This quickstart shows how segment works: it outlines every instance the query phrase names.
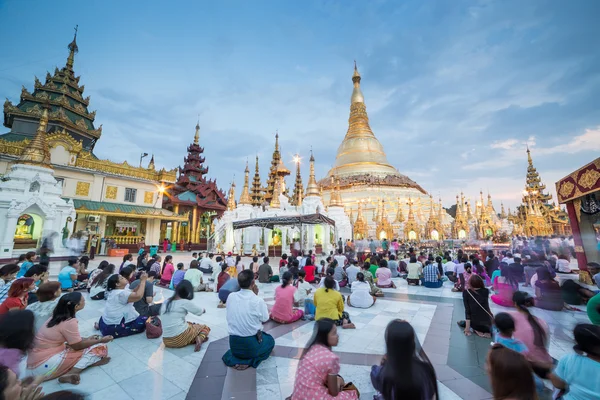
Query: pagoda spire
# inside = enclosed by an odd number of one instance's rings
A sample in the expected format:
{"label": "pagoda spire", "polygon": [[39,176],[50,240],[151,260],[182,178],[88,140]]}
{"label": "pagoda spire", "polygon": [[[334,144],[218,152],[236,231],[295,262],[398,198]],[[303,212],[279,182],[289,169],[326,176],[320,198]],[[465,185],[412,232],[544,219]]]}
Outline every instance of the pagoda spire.
{"label": "pagoda spire", "polygon": [[315,173],[314,164],[315,160],[311,149],[310,165],[310,169],[309,180],[306,190],[306,194],[305,197],[314,196],[320,196],[319,189],[318,185],[315,178]]}
{"label": "pagoda spire", "polygon": [[441,226],[442,223],[443,225],[443,209],[441,195],[439,198],[439,211],[438,218]]}
{"label": "pagoda spire", "polygon": [[150,161],[147,168],[151,170],[155,170],[155,167],[154,154],[152,154]]}
{"label": "pagoda spire", "polygon": [[255,172],[254,176],[250,195],[252,202],[252,206],[259,206],[262,204],[263,198],[261,183],[261,180],[259,172],[259,158],[257,154],[256,159]]}
{"label": "pagoda spire", "polygon": [[44,106],[35,137],[33,139],[23,151],[23,152],[18,160],[22,163],[38,165],[45,167],[51,168],[51,161],[49,149],[46,140],[46,133],[48,122],[48,113],[49,105],[47,102]]}
{"label": "pagoda spire", "polygon": [[401,202],[399,197],[398,200],[398,209],[394,223],[403,223],[405,220],[403,214]]}
{"label": "pagoda spire", "polygon": [[234,180],[232,180],[231,186],[229,190],[227,204],[227,210],[230,211],[234,210],[236,208],[235,195],[235,189],[236,185]]}
{"label": "pagoda spire", "polygon": [[300,169],[300,158],[297,153],[294,159],[296,166],[296,177],[294,189],[293,196],[291,204],[297,206],[301,206],[302,204],[303,196],[304,192],[301,174]]}
{"label": "pagoda spire", "polygon": [[276,181],[274,185],[274,189],[272,197],[269,205],[270,205],[271,208],[280,208],[281,206],[280,200],[279,197],[281,193],[281,184],[278,177],[276,177]]}
{"label": "pagoda spire", "polygon": [[[458,219],[458,216],[461,216],[462,214],[461,200],[459,200],[459,195],[456,195],[456,215],[455,219]],[[464,202],[464,198],[463,196],[463,200]],[[462,196],[462,193],[461,194]]]}
{"label": "pagoda spire", "polygon": [[245,173],[243,190],[242,191],[239,201],[239,205],[250,205],[252,204],[252,200],[249,193],[249,169],[248,162],[246,162],[246,167],[244,173]]}
{"label": "pagoda spire", "polygon": [[199,119],[195,128],[194,142],[192,142],[196,145],[199,145],[199,138],[200,130]]}
{"label": "pagoda spire", "polygon": [[279,182],[278,169],[280,168],[281,154],[279,148],[279,144],[278,140],[279,136],[277,131],[275,138],[275,145],[272,157],[271,164],[267,181],[267,187],[264,194],[265,200],[270,203],[270,202],[274,196],[275,187]]}
{"label": "pagoda spire", "polygon": [[332,177],[332,188],[330,198],[329,207],[343,207],[343,203],[339,191],[339,180],[334,177]]}
{"label": "pagoda spire", "polygon": [[507,213],[506,215],[505,209],[502,201],[501,203],[501,211],[500,218],[503,219],[507,218]]}
{"label": "pagoda spire", "polygon": [[69,53],[66,64],[66,68],[69,72],[73,73],[74,57],[78,52],[78,47],[76,42],[78,27],[78,25],[76,25],[75,30],[73,41],[68,45]]}

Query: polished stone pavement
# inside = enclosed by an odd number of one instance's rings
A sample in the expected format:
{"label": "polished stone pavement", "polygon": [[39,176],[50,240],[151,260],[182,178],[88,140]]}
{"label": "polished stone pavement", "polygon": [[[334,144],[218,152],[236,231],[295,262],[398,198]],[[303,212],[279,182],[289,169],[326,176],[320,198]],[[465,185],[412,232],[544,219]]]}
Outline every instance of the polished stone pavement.
{"label": "polished stone pavement", "polygon": [[[82,373],[80,385],[60,384],[55,380],[44,384],[44,389],[48,392],[64,389],[78,390],[89,395],[90,399],[114,400],[137,399],[283,399],[291,394],[299,355],[311,336],[314,322],[301,321],[288,325],[278,325],[269,320],[264,329],[276,338],[276,346],[272,356],[256,369],[236,371],[223,365],[221,357],[228,347],[225,309],[217,309],[218,300],[215,293],[197,293],[193,301],[207,310],[203,316],[189,319],[211,326],[210,339],[198,353],[193,352],[193,346],[181,349],[166,349],[160,339],[147,340],[144,334],[116,340],[109,344],[110,363],[104,366],[90,369]],[[358,386],[362,399],[371,399],[374,392],[369,379],[370,366],[378,363],[385,350],[383,334],[389,321],[399,318],[410,321],[436,370],[441,400],[466,398],[473,400],[491,398],[489,381],[484,369],[485,359],[491,341],[473,336],[465,337],[455,321],[464,318],[461,294],[451,292],[449,282],[440,290],[408,286],[404,280],[396,279],[397,289],[384,289],[385,295],[370,310],[346,308],[358,328],[354,330],[340,330],[340,343],[334,350],[340,357],[342,377]],[[549,325],[552,335],[549,351],[557,359],[569,352],[572,346],[572,328],[577,322],[589,322],[584,312],[556,312],[534,309],[533,313],[544,319]],[[88,300],[85,309],[78,313],[82,335],[96,334],[93,325],[102,314],[103,302]],[[259,295],[272,305],[276,284],[261,284]],[[155,301],[161,302],[173,292],[156,286]],[[188,264],[191,259],[190,253],[175,253],[174,261]],[[105,258],[119,266],[121,259],[98,257],[91,263],[92,268]],[[55,277],[63,263],[51,263],[51,275]],[[492,311],[497,312],[505,308],[492,305]]]}

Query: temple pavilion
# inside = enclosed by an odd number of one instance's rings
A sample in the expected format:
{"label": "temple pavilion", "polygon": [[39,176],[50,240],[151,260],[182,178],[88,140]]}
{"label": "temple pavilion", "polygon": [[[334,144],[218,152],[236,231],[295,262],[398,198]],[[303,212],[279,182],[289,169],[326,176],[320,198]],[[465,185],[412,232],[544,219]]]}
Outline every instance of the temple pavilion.
{"label": "temple pavilion", "polygon": [[172,242],[191,243],[193,249],[206,248],[207,238],[212,234],[212,222],[215,217],[220,217],[227,208],[227,199],[225,194],[217,185],[215,180],[207,179],[206,175],[210,169],[204,165],[206,160],[203,156],[204,148],[199,145],[200,127],[198,121],[193,142],[188,147],[183,167],[179,167],[179,174],[177,180],[174,184],[167,186],[163,200],[163,206],[177,214],[185,213],[188,217],[186,221],[166,221],[161,224],[161,239],[167,238]]}

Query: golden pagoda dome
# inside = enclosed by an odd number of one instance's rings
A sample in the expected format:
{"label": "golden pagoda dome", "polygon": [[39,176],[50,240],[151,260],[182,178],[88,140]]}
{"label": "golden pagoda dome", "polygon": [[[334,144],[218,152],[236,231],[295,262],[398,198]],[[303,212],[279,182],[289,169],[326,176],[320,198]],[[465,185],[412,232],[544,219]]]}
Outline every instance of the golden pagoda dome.
{"label": "golden pagoda dome", "polygon": [[320,187],[330,188],[332,177],[339,178],[341,187],[345,187],[357,184],[374,184],[415,188],[423,194],[427,193],[418,184],[402,174],[388,162],[383,146],[375,136],[369,125],[369,120],[363,95],[360,87],[361,77],[355,63],[354,72],[352,77],[353,89],[351,100],[350,113],[348,130],[338,149],[334,165],[326,177],[319,182]]}

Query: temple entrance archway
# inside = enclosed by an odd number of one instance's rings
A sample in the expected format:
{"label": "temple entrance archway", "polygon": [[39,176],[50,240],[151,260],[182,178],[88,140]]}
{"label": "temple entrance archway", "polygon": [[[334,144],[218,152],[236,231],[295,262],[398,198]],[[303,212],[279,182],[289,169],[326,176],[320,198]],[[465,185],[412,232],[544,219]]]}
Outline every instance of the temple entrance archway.
{"label": "temple entrance archway", "polygon": [[408,236],[409,240],[416,240],[417,238],[417,234],[416,232],[411,230],[411,231],[408,232]]}
{"label": "temple entrance archway", "polygon": [[14,244],[14,249],[27,249],[36,248],[38,243],[42,236],[42,232],[45,218],[45,215],[41,209],[35,205],[30,207],[18,217],[16,227],[15,227],[13,240]]}
{"label": "temple entrance archway", "polygon": [[461,239],[466,239],[466,231],[462,229],[460,230],[459,230],[458,234],[458,238]]}

